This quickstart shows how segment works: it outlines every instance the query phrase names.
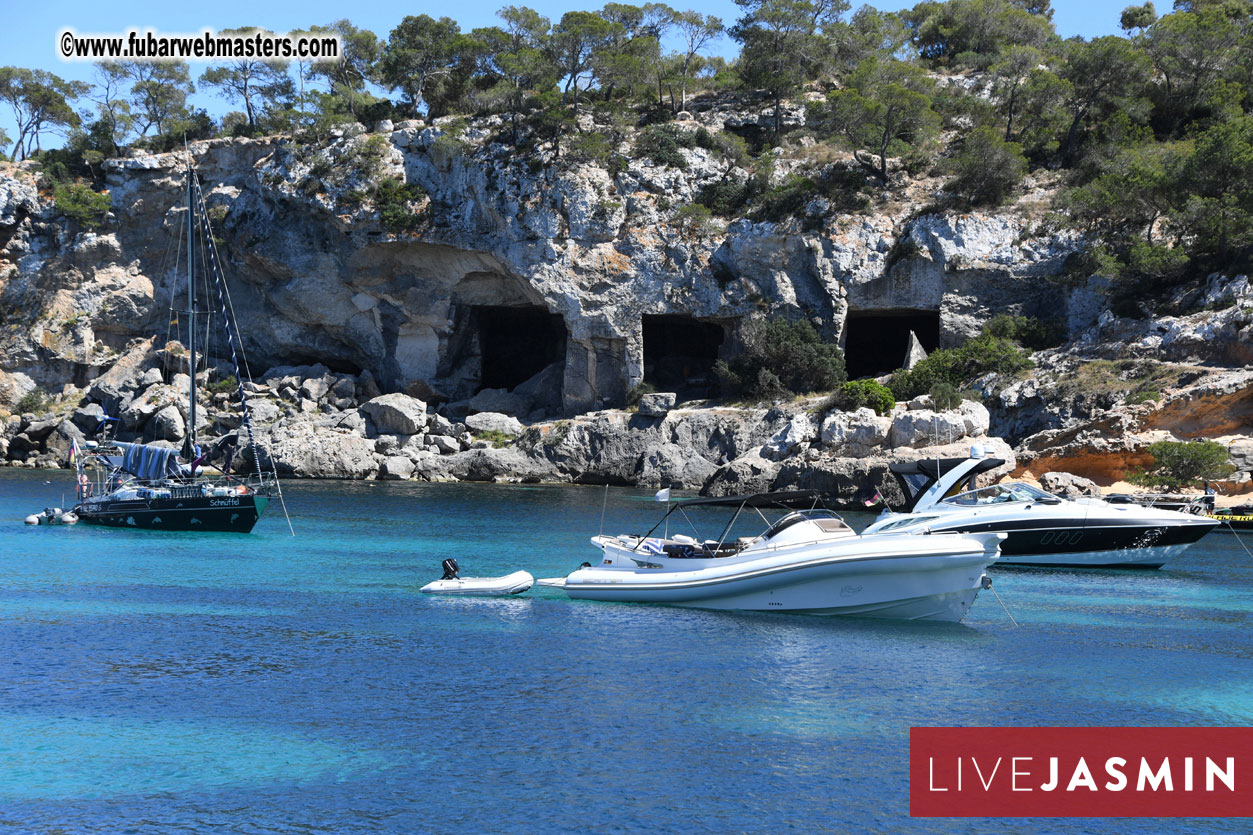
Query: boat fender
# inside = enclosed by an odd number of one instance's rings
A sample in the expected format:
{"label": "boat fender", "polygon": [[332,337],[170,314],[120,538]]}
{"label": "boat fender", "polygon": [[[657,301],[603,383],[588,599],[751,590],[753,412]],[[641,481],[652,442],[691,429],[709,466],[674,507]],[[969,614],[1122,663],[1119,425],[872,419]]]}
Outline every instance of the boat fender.
{"label": "boat fender", "polygon": [[986,590],[992,588],[992,581],[991,577],[985,574],[981,579],[981,588]]}
{"label": "boat fender", "polygon": [[240,485],[236,488],[236,492],[240,495],[245,495],[247,492],[247,487],[244,485]]}
{"label": "boat fender", "polygon": [[456,560],[452,558],[443,559],[441,566],[443,570],[443,575],[440,580],[450,580],[459,579],[459,567]]}
{"label": "boat fender", "polygon": [[32,525],[39,525],[39,518],[37,514],[32,514],[25,517],[25,524]]}

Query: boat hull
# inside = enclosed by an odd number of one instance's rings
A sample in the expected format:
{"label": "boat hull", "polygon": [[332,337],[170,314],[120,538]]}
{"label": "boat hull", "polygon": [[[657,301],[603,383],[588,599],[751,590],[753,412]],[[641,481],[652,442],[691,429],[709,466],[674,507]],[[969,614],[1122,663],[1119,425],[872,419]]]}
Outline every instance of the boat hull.
{"label": "boat hull", "polygon": [[1179,556],[1215,526],[1198,516],[1195,521],[1156,525],[1104,525],[1079,521],[1027,529],[1010,529],[1008,523],[962,526],[962,532],[1004,531],[1008,535],[1002,546],[997,566],[1124,568],[1154,569]]}
{"label": "boat hull", "polygon": [[533,576],[525,571],[519,571],[502,577],[486,578],[461,578],[436,580],[420,588],[421,593],[460,596],[489,596],[496,597],[520,594],[530,589],[535,582]]}
{"label": "boat hull", "polygon": [[158,498],[118,500],[106,500],[84,503],[74,510],[81,523],[121,528],[176,531],[250,532],[264,511],[269,500],[266,496],[247,495],[243,496],[201,496],[186,498]]}
{"label": "boat hull", "polygon": [[955,622],[963,619],[984,583],[984,568],[996,559],[994,546],[990,551],[924,556],[850,556],[838,554],[791,564],[746,563],[681,572],[597,567],[577,570],[567,577],[562,587],[570,598],[606,601],[658,603],[699,608],[934,620]]}

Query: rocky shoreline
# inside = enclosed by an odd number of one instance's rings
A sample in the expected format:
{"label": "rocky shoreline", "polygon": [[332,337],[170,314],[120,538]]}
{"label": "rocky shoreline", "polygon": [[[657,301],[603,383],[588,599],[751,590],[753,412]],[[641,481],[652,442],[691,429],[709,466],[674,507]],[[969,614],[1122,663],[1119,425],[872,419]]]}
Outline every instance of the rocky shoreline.
{"label": "rocky shoreline", "polygon": [[[1007,462],[996,474],[1034,472],[1060,492],[1093,492],[1095,483],[1055,472],[1065,468],[1085,473],[1084,458],[1107,459],[1121,449],[1131,461],[1138,446],[1157,438],[1166,415],[1188,408],[1194,420],[1238,422],[1253,392],[1253,371],[1226,372],[1174,393],[1168,402],[1115,409],[1068,430],[1039,432],[1015,448],[990,432],[992,416],[984,405],[968,400],[952,411],[935,411],[925,395],[880,416],[867,407],[850,412],[829,408],[822,396],[758,406],[732,406],[698,402],[676,406],[674,394],[645,394],[636,410],[606,410],[525,425],[514,416],[486,410],[456,419],[409,393],[382,393],[368,371],[353,377],[315,365],[277,367],[242,385],[263,464],[283,477],[440,481],[609,484],[696,490],[708,495],[811,488],[830,493],[839,507],[862,509],[877,495],[890,504],[903,498],[888,466],[895,461],[965,456],[973,445]],[[72,443],[90,439],[105,415],[115,418],[116,438],[179,446],[187,433],[186,392],[190,384],[185,352],[176,342],[155,349],[149,339],[134,342],[113,367],[83,390],[70,388],[46,414],[11,415],[0,430],[0,455],[15,467],[63,467]],[[203,444],[234,449],[234,468],[251,469],[250,443],[234,403],[238,389],[230,368],[220,367],[199,374],[198,436]],[[1253,442],[1245,440],[1231,444],[1238,471],[1230,486],[1247,488],[1253,466]]]}

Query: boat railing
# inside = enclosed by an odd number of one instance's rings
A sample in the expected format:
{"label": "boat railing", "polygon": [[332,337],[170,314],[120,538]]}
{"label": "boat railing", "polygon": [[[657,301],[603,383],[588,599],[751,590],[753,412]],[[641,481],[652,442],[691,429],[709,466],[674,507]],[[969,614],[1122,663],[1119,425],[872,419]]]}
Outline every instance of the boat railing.
{"label": "boat railing", "polygon": [[246,476],[225,474],[217,475],[201,475],[184,479],[173,477],[161,479],[142,479],[131,476],[119,477],[116,472],[93,483],[80,474],[78,486],[80,500],[108,494],[124,489],[137,491],[136,498],[146,499],[155,497],[181,499],[197,498],[207,496],[251,495],[258,496],[272,496],[277,494],[278,486],[276,477],[271,473],[253,473]]}

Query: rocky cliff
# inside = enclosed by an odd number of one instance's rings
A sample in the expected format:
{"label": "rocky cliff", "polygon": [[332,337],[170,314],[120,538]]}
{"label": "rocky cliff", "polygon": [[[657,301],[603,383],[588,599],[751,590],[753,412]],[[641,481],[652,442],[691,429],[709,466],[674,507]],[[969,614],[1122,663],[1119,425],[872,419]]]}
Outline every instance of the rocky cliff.
{"label": "rocky cliff", "polygon": [[[1253,308],[1247,279],[1209,281],[1175,301],[1179,316],[1120,319],[1107,309],[1104,280],[1066,275],[1067,257],[1083,248],[1081,238],[1048,222],[1049,181],[1041,176],[1016,203],[994,213],[929,210],[940,184],[923,177],[877,196],[870,209],[849,214],[818,197],[795,216],[769,221],[701,219],[682,213],[700,189],[749,176],[733,158],[702,146],[680,148],[683,163],[662,165],[633,152],[629,136],[615,150],[631,162],[618,166],[517,150],[495,140],[504,123],[496,116],[467,124],[456,119],[347,127],[316,147],[283,138],[216,140],[190,145],[217,231],[247,360],[273,441],[272,455],[296,474],[440,477],[489,472],[492,452],[471,449],[475,433],[454,427],[476,413],[505,412],[531,426],[510,450],[537,465],[517,475],[649,483],[802,483],[820,470],[815,461],[903,447],[863,416],[840,430],[798,426],[790,412],[737,415],[737,429],[706,430],[717,409],[651,424],[626,413],[605,412],[648,376],[699,388],[714,358],[735,352],[742,322],[761,315],[804,317],[847,348],[849,364],[872,374],[900,366],[913,331],[930,348],[960,344],[998,311],[1062,320],[1069,342],[1026,379],[981,381],[993,431],[1042,459],[1060,433],[1124,407],[1126,394],[1067,389],[1084,364],[1151,358],[1196,366],[1196,381],[1250,360]],[[111,211],[94,230],[64,216],[30,165],[0,165],[0,402],[11,409],[36,387],[52,394],[61,419],[14,415],[5,426],[7,454],[20,460],[42,460],[89,417],[69,417],[84,401],[132,413],[122,430],[147,438],[176,436],[173,368],[152,349],[181,336],[184,277],[177,266],[184,153],[110,159],[104,166]],[[406,392],[451,425],[390,434],[366,408],[376,396]],[[676,127],[716,133],[757,124],[768,115],[713,101]],[[772,177],[848,162],[808,160],[803,142],[777,151]],[[799,441],[788,448],[708,480],[774,438],[785,413]],[[348,437],[325,460],[303,461],[291,450],[311,448],[312,438]],[[609,436],[631,438],[600,465],[589,451]],[[229,352],[219,338],[207,345],[214,380]],[[1250,432],[1248,414],[1229,420],[1228,436]],[[405,184],[399,197],[384,198],[380,183]],[[110,374],[126,385],[101,387]]]}

